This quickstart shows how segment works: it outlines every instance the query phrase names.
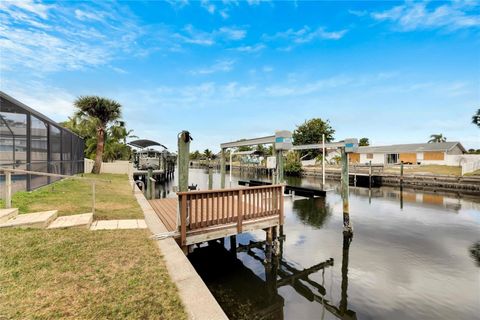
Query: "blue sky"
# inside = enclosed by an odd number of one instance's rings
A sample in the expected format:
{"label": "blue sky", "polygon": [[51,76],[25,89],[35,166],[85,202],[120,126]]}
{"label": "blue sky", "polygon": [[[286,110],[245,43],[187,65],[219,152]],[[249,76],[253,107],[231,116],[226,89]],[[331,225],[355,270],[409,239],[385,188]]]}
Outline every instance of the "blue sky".
{"label": "blue sky", "polygon": [[471,124],[471,117],[480,106],[480,1],[429,2],[359,1],[276,2],[268,1],[200,1],[62,2],[2,1],[0,6],[0,89],[60,122],[73,113],[73,101],[77,96],[94,94],[113,98],[122,103],[125,122],[141,137],[157,140],[176,150],[176,134],[186,128],[194,138],[192,149],[218,149],[221,142],[273,134],[278,129],[294,130],[295,126],[312,117],[328,119],[336,130],[335,139],[368,137],[374,145],[426,141],[431,133],[443,133],[448,139],[461,141],[466,147],[480,148],[480,130]]}

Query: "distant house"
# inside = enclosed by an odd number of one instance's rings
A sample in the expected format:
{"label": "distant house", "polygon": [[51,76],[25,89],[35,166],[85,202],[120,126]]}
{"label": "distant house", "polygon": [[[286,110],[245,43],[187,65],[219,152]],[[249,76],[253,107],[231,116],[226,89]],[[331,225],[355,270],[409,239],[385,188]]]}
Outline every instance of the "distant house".
{"label": "distant house", "polygon": [[464,162],[470,161],[469,155],[462,156],[467,152],[460,142],[444,142],[440,143],[429,143],[403,144],[384,146],[371,146],[359,147],[357,153],[352,153],[349,157],[350,163],[359,163],[363,164],[371,162],[374,164],[392,165],[401,163],[410,164],[427,164],[450,165],[460,165]]}

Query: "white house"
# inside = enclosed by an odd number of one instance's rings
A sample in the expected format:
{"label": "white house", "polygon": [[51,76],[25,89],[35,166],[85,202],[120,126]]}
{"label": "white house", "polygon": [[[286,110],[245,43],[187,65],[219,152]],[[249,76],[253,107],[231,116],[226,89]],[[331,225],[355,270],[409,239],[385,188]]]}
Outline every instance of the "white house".
{"label": "white house", "polygon": [[403,144],[384,146],[371,146],[359,147],[357,153],[352,153],[349,158],[351,163],[358,163],[365,164],[372,161],[372,164],[382,164],[386,165],[403,163],[410,164],[431,164],[459,166],[468,162],[472,162],[480,160],[480,155],[473,155],[467,154],[465,149],[460,142],[444,142],[440,143]]}

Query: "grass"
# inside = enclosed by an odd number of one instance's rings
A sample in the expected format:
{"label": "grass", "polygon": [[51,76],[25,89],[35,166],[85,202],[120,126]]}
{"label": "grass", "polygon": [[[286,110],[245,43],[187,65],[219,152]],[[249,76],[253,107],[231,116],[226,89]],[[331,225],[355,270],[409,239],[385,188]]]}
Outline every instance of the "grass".
{"label": "grass", "polygon": [[478,170],[477,170],[473,172],[465,174],[465,176],[480,176],[480,169]]}
{"label": "grass", "polygon": [[0,231],[0,319],[187,319],[175,287],[170,279],[159,251],[153,241],[148,239],[146,230],[121,230],[92,232],[87,230],[31,230],[9,229]]}
{"label": "grass", "polygon": [[[25,213],[58,209],[58,216],[92,212],[92,183],[89,181],[68,179],[64,179],[30,192],[22,191],[15,193],[12,198],[12,207],[19,208],[20,213]],[[96,182],[96,210],[94,219],[98,220],[111,219],[143,219],[143,214],[135,198],[132,193],[132,188],[129,183],[127,175],[111,174],[102,174],[98,175],[84,174],[85,177],[102,179],[111,181],[110,183],[106,182]]]}

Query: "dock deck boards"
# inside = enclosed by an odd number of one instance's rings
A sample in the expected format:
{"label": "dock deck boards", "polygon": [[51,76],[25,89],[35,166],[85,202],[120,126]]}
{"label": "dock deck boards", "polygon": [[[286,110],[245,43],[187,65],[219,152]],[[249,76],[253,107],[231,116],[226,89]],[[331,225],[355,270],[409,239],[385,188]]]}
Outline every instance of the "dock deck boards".
{"label": "dock deck boards", "polygon": [[149,200],[149,202],[152,207],[167,229],[169,231],[176,231],[177,215],[178,203],[178,199],[174,198],[165,198],[163,199],[159,199]]}

